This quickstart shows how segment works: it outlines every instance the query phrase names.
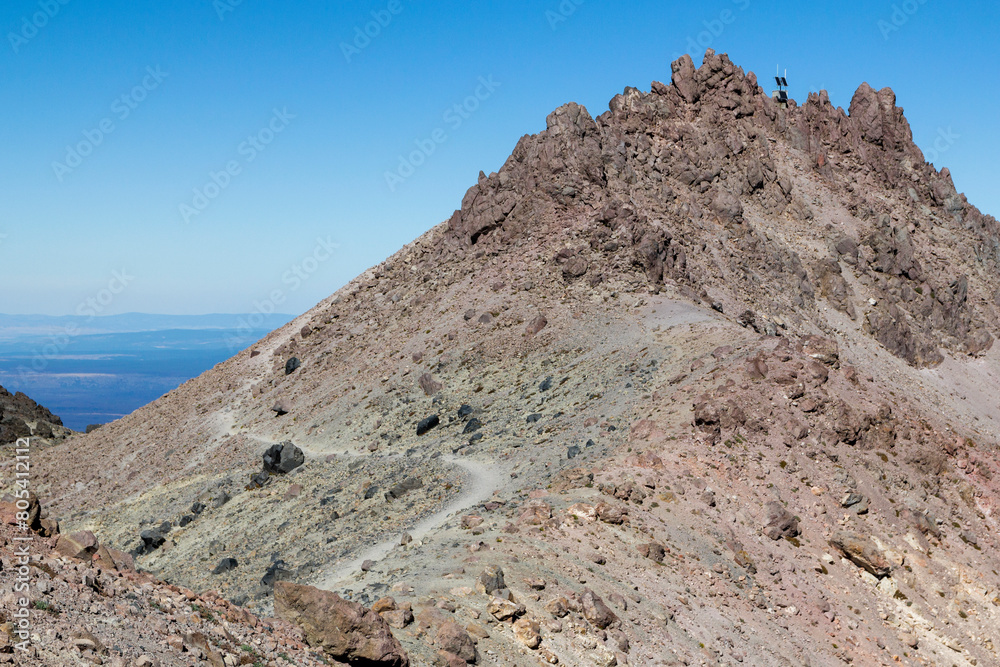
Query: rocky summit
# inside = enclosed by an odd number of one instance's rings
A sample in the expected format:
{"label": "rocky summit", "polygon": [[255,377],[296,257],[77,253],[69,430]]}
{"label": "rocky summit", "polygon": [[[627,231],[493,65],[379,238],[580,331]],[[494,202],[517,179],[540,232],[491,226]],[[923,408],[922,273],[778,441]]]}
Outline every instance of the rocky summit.
{"label": "rocky summit", "polygon": [[[860,85],[847,111],[833,106],[824,92],[780,106],[753,76],[710,49],[699,68],[685,55],[647,92],[628,87],[596,118],[575,103],[552,112],[542,133],[523,136],[498,172],[480,175],[453,216],[267,338],[133,414],[35,453],[36,489],[51,535],[34,545],[33,665],[110,664],[599,665],[988,665],[1000,663],[1000,577],[997,573],[998,510],[1000,226],[959,194],[947,170],[926,163],[892,90]],[[131,624],[142,624],[141,640],[126,640]]]}

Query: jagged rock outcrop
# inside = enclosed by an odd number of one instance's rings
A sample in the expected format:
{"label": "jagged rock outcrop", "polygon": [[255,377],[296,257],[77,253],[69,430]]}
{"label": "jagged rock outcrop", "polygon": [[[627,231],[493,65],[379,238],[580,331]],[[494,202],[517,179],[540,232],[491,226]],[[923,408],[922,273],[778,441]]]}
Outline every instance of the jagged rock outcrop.
{"label": "jagged rock outcrop", "polygon": [[14,442],[18,439],[35,435],[48,439],[65,437],[69,431],[63,427],[61,419],[42,406],[38,404],[22,392],[11,393],[0,386],[0,445]]}
{"label": "jagged rock outcrop", "polygon": [[[774,311],[795,311],[805,320],[813,319],[817,295],[854,319],[860,310],[872,336],[894,354],[917,366],[940,363],[942,347],[960,354],[978,354],[991,346],[998,316],[995,290],[984,285],[985,277],[998,266],[998,221],[975,210],[958,197],[948,173],[926,164],[892,90],[860,85],[847,112],[832,106],[825,92],[810,95],[804,106],[780,109],[742,69],[710,50],[697,70],[687,55],[672,65],[672,86],[655,83],[650,94],[629,88],[610,102],[610,110],[594,120],[581,106],[570,103],[550,114],[544,133],[523,137],[499,173],[480,176],[448,223],[448,242],[466,248],[498,248],[528,234],[558,234],[567,228],[589,238],[589,246],[567,247],[554,258],[564,281],[590,274],[624,271],[631,266],[643,273],[654,291],[667,282],[685,286],[700,294],[712,289],[743,305],[774,299]],[[871,230],[861,239],[846,237],[836,227],[812,230],[832,254],[808,266],[791,241],[774,226],[783,219],[810,221],[816,214],[791,177],[793,166],[810,168],[829,189],[846,193],[853,226]],[[967,249],[959,275],[928,270],[924,265],[933,254],[933,226],[946,225]],[[850,285],[859,281],[875,295],[872,307]],[[897,200],[892,208],[875,192],[887,188]]]}

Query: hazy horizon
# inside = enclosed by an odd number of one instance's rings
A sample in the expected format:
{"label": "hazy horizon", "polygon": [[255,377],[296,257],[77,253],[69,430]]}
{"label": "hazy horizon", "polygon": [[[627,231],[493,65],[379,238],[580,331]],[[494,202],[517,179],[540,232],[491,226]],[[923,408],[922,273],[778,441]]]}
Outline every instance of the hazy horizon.
{"label": "hazy horizon", "polygon": [[[75,317],[101,319],[106,318],[127,317],[132,316],[194,318],[205,318],[221,316],[244,316],[253,314],[245,312],[212,312],[190,313],[179,313],[136,311],[97,315],[79,315],[72,313],[60,313],[56,314],[36,312],[15,313],[11,312],[0,312],[0,327],[4,318],[32,317],[49,318],[70,318]],[[293,319],[299,316],[296,314],[276,312],[268,315],[276,317],[286,317]]]}
{"label": "hazy horizon", "polygon": [[165,315],[135,313],[95,317],[0,314],[0,385],[12,392],[21,391],[58,415],[69,428],[82,431],[88,424],[107,422],[125,415],[156,399],[218,363],[226,360],[292,319],[291,315],[273,314],[267,317],[255,314]]}

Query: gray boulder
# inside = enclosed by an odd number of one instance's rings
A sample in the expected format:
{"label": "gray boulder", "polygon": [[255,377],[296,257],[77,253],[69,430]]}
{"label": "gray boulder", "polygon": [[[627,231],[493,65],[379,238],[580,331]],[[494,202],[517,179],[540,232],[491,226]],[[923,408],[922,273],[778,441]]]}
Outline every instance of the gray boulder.
{"label": "gray boulder", "polygon": [[285,474],[304,464],[304,454],[300,448],[296,446],[290,441],[283,441],[285,442],[273,445],[263,454],[263,471],[272,474]]}

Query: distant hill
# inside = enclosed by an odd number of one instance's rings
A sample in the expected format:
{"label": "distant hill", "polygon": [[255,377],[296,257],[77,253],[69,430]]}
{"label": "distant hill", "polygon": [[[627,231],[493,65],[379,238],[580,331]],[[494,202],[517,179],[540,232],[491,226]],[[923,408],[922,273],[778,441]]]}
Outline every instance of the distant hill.
{"label": "distant hill", "polygon": [[178,329],[194,330],[213,329],[272,329],[282,326],[292,320],[294,316],[280,313],[266,315],[258,313],[240,314],[170,315],[142,313],[126,313],[112,316],[64,316],[0,314],[0,340],[25,336],[42,336],[66,334],[79,335],[106,333],[121,333]]}
{"label": "distant hill", "polygon": [[0,383],[14,391],[24,392],[47,404],[64,419],[67,427],[81,432],[89,425],[113,421],[152,401],[250,345],[292,318],[286,315],[216,314],[189,316],[130,313],[104,317],[58,317],[39,315],[0,315]]}

